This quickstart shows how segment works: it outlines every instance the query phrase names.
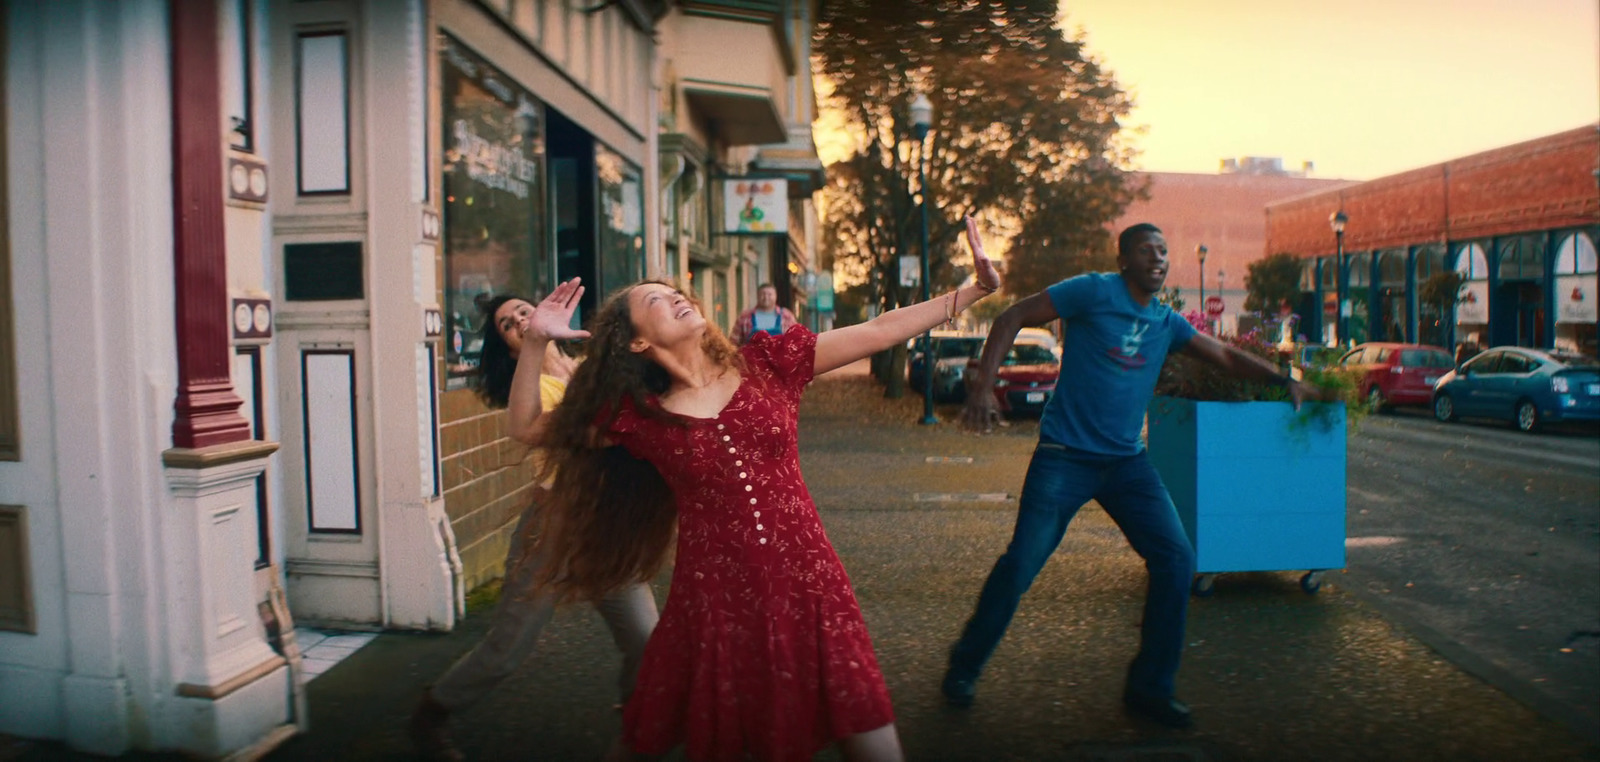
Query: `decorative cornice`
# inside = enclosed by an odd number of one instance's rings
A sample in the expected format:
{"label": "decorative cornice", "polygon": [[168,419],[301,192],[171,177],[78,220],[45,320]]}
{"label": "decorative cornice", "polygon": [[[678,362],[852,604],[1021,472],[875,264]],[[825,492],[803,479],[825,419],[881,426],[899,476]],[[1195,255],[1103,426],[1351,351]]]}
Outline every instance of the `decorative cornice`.
{"label": "decorative cornice", "polygon": [[169,468],[192,470],[209,469],[241,462],[266,458],[276,451],[280,445],[276,442],[255,440],[245,440],[203,448],[173,448],[162,452],[162,463]]}

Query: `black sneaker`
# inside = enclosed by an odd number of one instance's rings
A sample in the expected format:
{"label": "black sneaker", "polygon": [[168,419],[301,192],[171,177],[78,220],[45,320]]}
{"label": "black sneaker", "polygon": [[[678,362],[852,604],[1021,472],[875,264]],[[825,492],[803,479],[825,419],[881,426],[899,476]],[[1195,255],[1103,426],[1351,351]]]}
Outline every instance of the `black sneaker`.
{"label": "black sneaker", "polygon": [[422,699],[409,719],[407,729],[416,750],[421,757],[432,762],[461,762],[465,759],[463,754],[453,746],[448,729],[449,711],[433,699],[431,692],[425,692]]}
{"label": "black sneaker", "polygon": [[1186,729],[1192,726],[1193,722],[1191,710],[1187,704],[1173,697],[1156,697],[1129,691],[1124,694],[1123,700],[1127,710],[1166,726],[1178,729]]}
{"label": "black sneaker", "polygon": [[961,679],[948,671],[941,685],[941,692],[950,706],[961,708],[968,708],[974,703],[976,688],[974,679]]}

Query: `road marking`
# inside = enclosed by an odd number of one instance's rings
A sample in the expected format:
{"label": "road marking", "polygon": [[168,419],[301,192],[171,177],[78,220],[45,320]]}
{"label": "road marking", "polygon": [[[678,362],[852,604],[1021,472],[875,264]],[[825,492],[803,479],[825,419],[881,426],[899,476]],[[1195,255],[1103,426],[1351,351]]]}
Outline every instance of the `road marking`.
{"label": "road marking", "polygon": [[1347,491],[1352,494],[1366,501],[1373,502],[1395,502],[1398,498],[1388,495],[1371,492],[1352,486],[1347,486]]}
{"label": "road marking", "polygon": [[1367,537],[1350,537],[1345,540],[1345,545],[1347,548],[1356,547],[1385,547],[1401,543],[1405,541],[1403,537],[1385,536],[1369,536]]}
{"label": "road marking", "polygon": [[932,464],[970,464],[974,462],[974,458],[961,456],[927,456],[924,462]]}
{"label": "road marking", "polygon": [[913,497],[914,502],[1007,502],[1011,497],[1006,493],[915,493]]}

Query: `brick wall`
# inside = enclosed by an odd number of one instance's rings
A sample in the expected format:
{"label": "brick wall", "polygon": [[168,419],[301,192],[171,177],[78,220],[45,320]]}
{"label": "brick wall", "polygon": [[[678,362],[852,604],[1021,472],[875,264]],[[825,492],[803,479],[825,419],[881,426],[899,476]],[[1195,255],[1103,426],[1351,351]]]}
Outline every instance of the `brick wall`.
{"label": "brick wall", "polygon": [[1588,126],[1343,188],[1267,205],[1267,248],[1271,251],[1289,251],[1305,256],[1333,255],[1337,243],[1329,225],[1329,215],[1342,208],[1349,217],[1344,243],[1347,251],[1359,251],[1554,229],[1600,223],[1600,189],[1595,172],[1600,169],[1600,124]]}
{"label": "brick wall", "polygon": [[[1267,249],[1262,208],[1270,202],[1302,196],[1310,192],[1350,186],[1350,181],[1277,175],[1173,173],[1135,173],[1149,180],[1150,198],[1133,202],[1108,228],[1113,238],[1123,229],[1138,222],[1151,222],[1162,229],[1169,249],[1170,267],[1166,284],[1189,293],[1197,289],[1200,278],[1195,246],[1202,243],[1207,246],[1207,288],[1216,289],[1216,271],[1225,270],[1234,289],[1242,289],[1249,264],[1273,252]],[[1199,307],[1198,303],[1191,297],[1189,307]]]}
{"label": "brick wall", "polygon": [[529,448],[507,437],[505,411],[486,408],[469,389],[446,392],[441,398],[440,455],[445,505],[456,540],[468,591],[503,575],[503,563],[517,518],[527,504],[534,481],[534,467]]}

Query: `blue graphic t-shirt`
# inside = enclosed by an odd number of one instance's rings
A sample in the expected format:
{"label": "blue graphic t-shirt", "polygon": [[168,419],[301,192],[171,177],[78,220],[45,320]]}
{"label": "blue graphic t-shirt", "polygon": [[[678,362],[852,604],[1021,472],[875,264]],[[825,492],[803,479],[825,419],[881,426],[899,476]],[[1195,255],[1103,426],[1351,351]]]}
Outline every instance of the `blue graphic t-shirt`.
{"label": "blue graphic t-shirt", "polygon": [[1154,300],[1146,307],[1139,306],[1129,294],[1123,276],[1113,273],[1095,273],[1078,276],[1054,284],[1046,291],[1060,317],[1065,320],[1061,371],[1056,390],[1041,416],[1041,441],[1092,454],[1118,456],[1138,454],[1143,447],[1140,437],[1145,412],[1167,353],[1185,345],[1197,331],[1172,309]]}

